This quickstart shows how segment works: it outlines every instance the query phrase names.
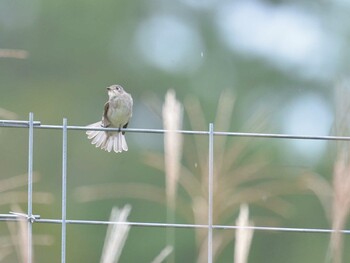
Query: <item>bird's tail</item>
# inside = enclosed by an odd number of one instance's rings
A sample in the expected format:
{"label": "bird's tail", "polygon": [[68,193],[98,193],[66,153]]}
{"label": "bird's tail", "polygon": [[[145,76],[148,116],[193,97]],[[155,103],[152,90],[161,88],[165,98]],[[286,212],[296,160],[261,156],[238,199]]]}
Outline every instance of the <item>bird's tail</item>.
{"label": "bird's tail", "polygon": [[[129,150],[126,142],[125,137],[122,133],[123,132],[108,132],[102,131],[90,130],[85,133],[88,135],[88,139],[91,139],[93,144],[97,147],[99,147],[104,150],[110,152],[113,150],[117,153],[120,152]],[[101,121],[90,125],[87,126],[89,127],[100,127],[102,126]]]}

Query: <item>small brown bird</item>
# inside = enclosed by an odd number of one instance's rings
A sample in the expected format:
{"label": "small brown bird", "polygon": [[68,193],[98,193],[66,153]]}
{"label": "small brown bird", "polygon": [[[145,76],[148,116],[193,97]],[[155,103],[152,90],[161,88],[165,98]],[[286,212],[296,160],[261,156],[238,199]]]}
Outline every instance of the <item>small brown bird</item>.
{"label": "small brown bird", "polygon": [[[113,85],[107,88],[109,99],[105,104],[103,113],[102,120],[88,126],[89,127],[123,128],[127,128],[127,126],[132,115],[133,100],[130,94],[124,91],[123,87],[119,85]],[[100,131],[92,130],[86,132],[88,139],[92,139],[92,144],[95,144],[96,147],[100,147],[104,150],[110,152],[114,150],[116,153],[129,150],[124,136],[125,132],[117,131]]]}

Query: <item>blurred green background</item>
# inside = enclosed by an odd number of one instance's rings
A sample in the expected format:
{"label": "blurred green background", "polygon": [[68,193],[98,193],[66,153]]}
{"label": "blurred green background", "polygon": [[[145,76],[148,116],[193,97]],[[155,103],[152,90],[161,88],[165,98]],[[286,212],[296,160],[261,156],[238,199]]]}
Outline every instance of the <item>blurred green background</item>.
{"label": "blurred green background", "polygon": [[[162,128],[161,108],[167,89],[174,89],[179,100],[191,106],[191,101],[200,101],[205,123],[202,129],[207,129],[209,122],[214,122],[221,94],[226,91],[234,97],[234,111],[224,116],[231,121],[228,130],[233,131],[326,135],[334,133],[336,87],[347,87],[349,63],[349,19],[350,3],[341,0],[325,1],[178,0],[170,1],[80,1],[0,0],[0,49],[24,50],[29,55],[23,59],[3,55],[0,59],[0,108],[16,113],[17,119],[26,120],[30,111],[43,124],[61,124],[64,116],[70,125],[86,125],[100,120],[107,96],[105,87],[115,83],[121,84],[134,97],[134,112],[129,128]],[[312,173],[330,182],[336,153],[336,142],[260,139],[248,140],[236,137],[227,139],[223,146],[238,151],[233,168],[221,176],[244,176],[245,170],[238,167],[249,167],[264,158],[264,169],[253,172],[257,180],[245,182],[236,189],[242,190],[270,180],[269,176],[281,184],[282,191],[275,191],[273,203],[261,196],[253,201],[249,195],[238,199],[251,204],[251,219],[258,225],[316,228],[329,228],[331,224],[319,199],[303,182],[303,175]],[[129,152],[121,154],[107,153],[93,147],[82,131],[69,131],[68,146],[68,219],[108,220],[112,206],[133,205],[129,220],[139,222],[167,222],[165,203],[135,197],[139,193],[109,193],[109,197],[84,202],[78,197],[82,186],[122,186],[131,183],[154,187],[164,192],[165,173],[152,167],[146,162],[156,153],[161,156],[163,151],[163,135],[134,133],[127,134]],[[323,262],[326,257],[330,236],[326,234],[296,233],[275,233],[256,230],[252,244],[249,262]],[[39,176],[33,187],[35,192],[51,193],[46,203],[34,203],[34,212],[44,218],[61,218],[61,131],[36,129],[34,137],[34,169]],[[98,262],[101,254],[106,227],[93,225],[67,225],[67,262]],[[28,134],[27,129],[0,128],[0,155],[1,181],[27,172]],[[166,230],[161,228],[132,227],[119,262],[150,262],[166,245]],[[35,246],[35,262],[60,262],[60,226],[52,224],[33,224],[34,235],[50,239]],[[199,248],[193,229],[175,229],[174,262],[197,262]],[[26,206],[25,199],[12,198],[27,188],[20,185],[2,192],[1,213],[8,213],[12,203],[19,203],[25,212]],[[194,223],[191,205],[193,201],[187,192],[179,186],[179,195],[190,206],[177,208],[176,223]],[[233,262],[234,231],[228,230],[215,230],[218,236],[224,231],[230,236],[214,262]],[[184,164],[196,177],[197,157],[192,153],[194,136],[186,136],[184,142]],[[239,209],[237,204],[222,221],[218,216],[216,223],[234,224]],[[191,118],[185,109],[183,129],[193,129]],[[2,262],[20,262],[12,249]],[[9,232],[7,223],[1,223],[0,235],[8,238]],[[350,252],[345,250],[344,262],[350,261]],[[146,187],[141,196],[151,196]],[[229,154],[224,157],[229,162],[233,157]],[[230,202],[230,197],[216,202]],[[3,119],[10,116],[1,110]],[[239,196],[239,192],[233,191],[232,196]],[[284,191],[289,195],[281,197]],[[261,179],[256,175],[265,174]]]}

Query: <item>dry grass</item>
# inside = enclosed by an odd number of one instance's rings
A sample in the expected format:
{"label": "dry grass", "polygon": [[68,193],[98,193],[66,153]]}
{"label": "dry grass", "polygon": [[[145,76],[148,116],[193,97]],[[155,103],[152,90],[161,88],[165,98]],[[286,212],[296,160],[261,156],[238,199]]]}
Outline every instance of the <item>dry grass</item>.
{"label": "dry grass", "polygon": [[163,125],[165,129],[171,131],[164,134],[164,160],[165,164],[166,184],[166,192],[168,203],[169,209],[174,209],[175,205],[177,185],[181,167],[182,145],[183,139],[181,134],[176,132],[182,128],[182,118],[183,111],[181,103],[176,100],[175,92],[171,89],[166,95],[162,113],[163,117]]}
{"label": "dry grass", "polygon": [[[127,219],[130,213],[131,209],[131,205],[126,205],[121,209],[114,207],[112,209],[109,221],[114,222],[121,223],[121,224],[111,224],[108,226],[104,244],[102,253],[100,263],[115,263],[119,262],[120,256],[123,250],[131,226],[127,224],[123,224],[128,222]],[[164,261],[171,253],[173,249],[172,246],[166,246],[156,257],[151,263],[160,263]]]}
{"label": "dry grass", "polygon": [[[0,262],[6,262],[9,256],[16,253],[19,262],[28,262],[28,229],[27,231],[28,224],[27,220],[23,219],[16,222],[7,222],[9,236],[0,236]],[[0,180],[0,206],[6,207],[10,207],[12,211],[23,213],[22,210],[18,204],[24,203],[28,202],[28,192],[23,190],[18,190],[28,185],[28,174],[23,174],[5,178]],[[52,204],[54,199],[52,194],[44,192],[33,192],[33,203],[40,204]],[[0,49],[0,57],[17,58],[25,59],[29,54],[22,50],[8,50]],[[53,238],[47,235],[35,235],[33,238],[33,245],[48,246],[53,244]],[[3,108],[0,108],[0,118],[11,119],[17,119],[17,114]],[[35,172],[33,174],[33,183],[37,182],[40,178],[39,173]]]}
{"label": "dry grass", "polygon": [[252,221],[249,221],[249,209],[247,205],[243,204],[242,206],[241,204],[239,216],[236,221],[236,225],[241,228],[236,229],[236,235],[234,253],[234,263],[247,263],[248,261],[248,257],[254,230],[250,228],[248,228],[254,225]]}
{"label": "dry grass", "polygon": [[[326,215],[330,222],[331,226],[334,231],[331,235],[328,252],[326,258],[326,262],[339,263],[343,262],[343,252],[344,244],[343,235],[341,232],[346,225],[350,210],[350,158],[349,143],[344,141],[338,141],[336,144],[335,158],[333,166],[332,181],[328,181],[318,174],[313,174],[309,173],[305,179],[308,186],[316,195],[320,200],[326,212]],[[336,119],[334,129],[334,133],[339,136],[348,136],[350,117],[350,104],[348,100],[350,94],[349,89],[349,84],[346,82],[342,82],[335,88],[336,94],[335,98],[336,112]]]}
{"label": "dry grass", "polygon": [[[299,189],[298,180],[289,180],[280,174],[276,174],[267,153],[259,151],[259,142],[251,138],[238,138],[234,140],[224,136],[217,136],[214,142],[214,224],[234,224],[234,217],[242,203],[249,203],[262,207],[282,216],[287,216],[290,210],[290,205],[281,198],[282,195],[294,193]],[[208,198],[208,144],[206,136],[187,136],[186,145],[179,183],[191,200],[186,206],[191,206],[194,224],[207,224]],[[215,130],[222,131],[228,131],[231,127],[235,98],[231,92],[227,91],[222,93],[218,103],[215,121]],[[185,107],[192,130],[207,130],[207,125],[201,105],[196,98],[188,98],[185,102]],[[218,231],[213,234],[213,255],[215,259],[228,244],[232,241],[233,237],[229,231]],[[196,241],[198,249],[198,257],[197,262],[203,262],[207,255],[207,231],[203,229],[196,229]],[[245,129],[254,132],[263,132],[266,121],[264,115],[259,113],[247,121]],[[159,155],[156,160],[154,155],[149,164],[161,163],[163,158]]]}
{"label": "dry grass", "polygon": [[[26,203],[28,196],[27,191],[20,191],[16,189],[27,185],[28,176],[26,173],[21,175],[14,176],[0,180],[0,205],[5,205],[22,203]],[[51,204],[54,198],[52,194],[44,192],[33,192],[33,202],[39,204]],[[40,178],[40,174],[34,171],[33,176],[33,183],[37,182]]]}
{"label": "dry grass", "polygon": [[[0,245],[0,262],[7,262],[7,257],[14,253],[17,255],[18,262],[24,262],[22,263],[28,262],[28,221],[24,218],[15,222],[7,222],[7,224],[10,234],[9,236],[2,236],[0,239],[1,240]],[[54,241],[52,237],[48,235],[34,235],[33,238],[33,244],[40,246],[52,246]],[[10,209],[19,213],[23,213],[22,209],[17,205],[12,205]]]}
{"label": "dry grass", "polygon": [[[8,256],[14,253],[16,253],[19,262],[27,262],[28,241],[27,232],[27,221],[24,219],[15,223],[11,222],[7,223],[10,234],[9,236],[0,236],[0,262],[6,262]],[[21,208],[16,204],[22,203],[26,203],[28,196],[26,191],[20,191],[16,189],[26,186],[28,178],[27,174],[20,175],[11,177],[0,180],[0,206],[10,206],[12,211],[18,212],[22,212]],[[41,192],[35,192],[33,195],[33,202],[37,204],[52,204],[53,200],[52,194]],[[46,246],[52,245],[53,241],[51,237],[46,235],[36,235],[32,238],[35,245]],[[41,176],[37,173],[33,173],[33,183],[38,181]]]}
{"label": "dry grass", "polygon": [[[332,189],[331,194],[327,196],[330,200],[327,202],[331,204],[331,207],[324,207],[328,213],[331,220],[332,228],[334,231],[331,236],[328,256],[328,260],[333,263],[339,263],[343,262],[343,250],[344,244],[343,235],[340,231],[344,229],[349,216],[350,208],[350,159],[349,142],[337,142],[337,150],[336,159],[334,163],[332,185],[329,187]],[[350,119],[349,112],[350,114],[350,104],[348,99],[350,94],[349,87],[350,86],[348,82],[342,82],[336,88],[336,114],[335,131],[337,135],[348,135]]]}
{"label": "dry grass", "polygon": [[[8,227],[10,231],[12,239],[12,243],[13,243],[15,247],[16,253],[19,259],[19,262],[28,262],[28,245],[29,247],[28,240],[28,223],[27,221],[24,217],[23,219],[16,222],[16,225],[9,223],[8,222]],[[14,211],[22,212],[19,206],[13,204],[12,209]]]}
{"label": "dry grass", "polygon": [[17,114],[8,110],[4,109],[5,108],[0,108],[0,118],[10,119],[14,120],[18,118]]}
{"label": "dry grass", "polygon": [[[307,188],[307,179],[297,176],[289,177],[290,171],[282,167],[275,167],[266,149],[262,147],[263,141],[251,138],[229,138],[225,136],[217,136],[214,142],[214,211],[213,220],[214,224],[235,224],[235,216],[239,211],[241,204],[245,203],[268,210],[277,215],[284,217],[289,215],[292,206],[281,197]],[[208,140],[207,136],[197,135],[187,135],[183,138],[169,137],[165,141],[165,153],[147,152],[144,158],[145,163],[154,168],[163,172],[167,181],[166,192],[162,187],[152,186],[142,183],[122,183],[110,185],[84,186],[77,189],[78,200],[84,202],[107,198],[128,197],[157,202],[169,207],[174,205],[176,214],[191,223],[200,224],[206,224],[208,216]],[[228,91],[224,91],[219,99],[215,122],[215,131],[227,131],[231,128],[235,97]],[[208,122],[205,118],[200,102],[195,97],[188,97],[185,101],[184,108],[188,118],[191,130],[208,130]],[[213,236],[213,255],[215,260],[220,254],[234,239],[230,231],[216,231]],[[207,255],[207,229],[195,228],[195,234],[196,246],[198,250],[197,262],[205,262]],[[266,122],[265,115],[261,111],[248,120],[244,129],[253,132],[266,132],[265,126]],[[183,157],[181,158],[181,147],[175,143],[181,143],[182,139],[184,147]],[[181,123],[178,116],[170,116],[174,122]],[[174,109],[177,102],[172,102],[169,107]],[[267,225],[272,221],[263,221],[258,222]],[[176,126],[165,126],[171,129]],[[174,136],[176,132],[168,134]],[[181,189],[177,195],[177,188]],[[174,96],[169,92],[168,96]],[[170,199],[172,204],[168,205]],[[178,104],[177,108],[182,108]]]}
{"label": "dry grass", "polygon": [[0,58],[9,58],[20,59],[24,59],[28,58],[29,54],[28,51],[24,50],[14,49],[0,49]]}
{"label": "dry grass", "polygon": [[[117,263],[119,260],[121,254],[129,232],[130,226],[126,224],[110,224],[108,227],[105,240],[101,258],[100,263]],[[109,220],[112,222],[121,222],[119,223],[127,222],[127,217],[129,216],[131,209],[131,205],[126,205],[121,209],[116,208],[118,207],[113,207]]]}
{"label": "dry grass", "polygon": [[333,175],[333,191],[332,214],[332,228],[334,231],[331,236],[330,247],[331,258],[333,263],[342,263],[343,243],[343,235],[339,231],[344,229],[350,210],[350,171],[349,152],[341,151],[335,163]]}
{"label": "dry grass", "polygon": [[[181,103],[177,101],[175,93],[173,90],[169,90],[166,94],[162,112],[164,130],[165,129],[170,131],[164,134],[164,159],[165,169],[166,189],[167,211],[167,220],[170,224],[175,221],[175,211],[177,195],[177,188],[181,167],[182,147],[183,141],[182,134],[175,132],[182,129],[183,113],[183,109]],[[169,247],[173,247],[175,243],[175,228],[167,228],[167,243]],[[168,262],[174,262],[174,254],[172,257],[168,259]]]}
{"label": "dry grass", "polygon": [[168,256],[172,253],[173,249],[173,247],[171,246],[166,246],[160,253],[152,262],[153,263],[160,263],[165,261]]}

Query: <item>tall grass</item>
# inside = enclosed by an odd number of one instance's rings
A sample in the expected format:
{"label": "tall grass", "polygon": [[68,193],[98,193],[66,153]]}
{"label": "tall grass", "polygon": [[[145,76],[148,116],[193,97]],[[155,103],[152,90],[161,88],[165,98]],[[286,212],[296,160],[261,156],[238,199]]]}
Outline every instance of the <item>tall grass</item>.
{"label": "tall grass", "polygon": [[[305,178],[290,175],[290,170],[283,167],[273,165],[273,161],[262,141],[252,138],[229,138],[225,136],[217,136],[214,140],[214,206],[213,224],[235,224],[235,216],[239,213],[241,204],[246,203],[253,207],[257,207],[267,210],[280,217],[288,216],[291,206],[282,196],[292,194],[308,187]],[[168,210],[174,208],[177,216],[184,219],[188,222],[201,225],[207,224],[208,212],[208,137],[201,135],[187,135],[182,138],[176,133],[171,132],[166,135],[164,154],[160,152],[147,152],[144,156],[144,162],[155,169],[161,171],[166,181],[166,189],[156,186],[143,183],[118,183],[106,185],[86,186],[79,187],[76,193],[79,201],[86,202],[108,198],[128,197],[151,201],[165,205]],[[229,131],[232,127],[235,98],[231,91],[226,91],[220,96],[214,122],[216,131]],[[190,126],[189,130],[208,130],[208,124],[201,104],[196,97],[186,97],[184,105],[184,110]],[[171,101],[164,104],[164,127],[170,130],[181,128],[180,118],[173,113],[174,109],[180,112],[182,107],[175,99],[174,93],[169,92],[165,101]],[[213,237],[213,256],[215,260],[229,244],[233,241],[234,237],[230,231],[215,231]],[[195,245],[197,249],[197,262],[205,262],[207,258],[207,230],[203,228],[195,228]],[[262,110],[246,121],[244,129],[253,132],[266,132],[267,119]],[[254,219],[266,225],[271,224],[270,218],[266,219]],[[181,144],[183,140],[183,154],[181,159]],[[167,119],[173,120],[174,124],[169,124]],[[176,127],[174,123],[179,123]]]}
{"label": "tall grass", "polygon": [[[343,262],[343,258],[344,240],[343,235],[340,231],[344,229],[350,212],[350,151],[348,142],[337,142],[336,157],[334,164],[331,188],[332,188],[332,195],[329,195],[330,199],[331,208],[326,208],[330,214],[331,224],[334,231],[331,235],[329,248],[328,261],[335,263],[339,263]],[[335,132],[339,135],[347,135],[348,137],[350,118],[349,114],[350,112],[350,104],[348,99],[350,94],[349,87],[350,87],[350,83],[344,81],[336,87],[336,99],[335,103],[336,107],[336,113]]]}
{"label": "tall grass", "polygon": [[[130,226],[126,224],[110,224],[108,226],[104,244],[101,258],[100,263],[117,263],[119,260],[121,254],[129,232]],[[116,208],[118,207],[113,207],[111,213],[109,221],[112,222],[124,223],[127,222],[127,218],[130,213],[131,209],[131,205],[125,205],[122,209]]]}
{"label": "tall grass", "polygon": [[236,221],[236,224],[239,228],[236,230],[234,254],[234,263],[247,263],[248,261],[248,257],[254,231],[251,227],[254,225],[252,221],[249,220],[249,209],[247,205],[246,204],[242,204],[240,208],[240,211],[239,216]]}
{"label": "tall grass", "polygon": [[[333,166],[333,170],[330,183],[320,175],[315,173],[309,173],[305,180],[308,180],[307,184],[320,200],[326,212],[326,215],[330,222],[333,231],[330,237],[329,246],[325,262],[338,263],[343,262],[344,238],[341,232],[345,227],[349,217],[350,207],[350,152],[349,143],[345,141],[337,141],[336,143]],[[350,95],[349,83],[345,82],[341,82],[335,89],[335,116],[334,133],[338,136],[349,136],[350,110],[350,104],[348,99]]]}
{"label": "tall grass", "polygon": [[330,247],[330,257],[333,263],[339,263],[343,262],[342,260],[343,246],[343,235],[340,231],[344,229],[350,210],[350,170],[349,153],[347,149],[346,152],[341,151],[338,156],[334,166],[333,179],[333,193],[332,212],[331,216],[332,220],[332,229],[335,231],[331,233]]}
{"label": "tall grass", "polygon": [[[7,262],[9,255],[16,254],[19,262],[28,262],[28,243],[27,220],[24,218],[16,222],[7,222],[7,224],[9,235],[0,236],[0,262]],[[28,193],[21,189],[28,185],[28,174],[22,174],[0,179],[0,206],[2,206],[2,210],[11,208],[10,209],[15,212],[22,212],[23,214],[21,207],[17,204],[27,203]],[[46,192],[38,192],[33,193],[33,202],[37,204],[53,204],[53,195]],[[23,59],[27,57],[28,53],[22,50],[8,50],[0,49],[0,57],[15,58],[19,58]],[[52,237],[45,235],[33,235],[33,241],[34,245],[47,246],[52,245],[53,241]],[[0,108],[0,118],[11,119],[17,119],[17,114],[4,108]],[[40,174],[37,172],[33,172],[33,184],[40,180]]]}
{"label": "tall grass", "polygon": [[[170,224],[175,221],[175,215],[174,211],[176,207],[177,186],[181,168],[182,146],[183,141],[182,134],[175,132],[182,129],[183,109],[181,103],[176,100],[176,96],[174,90],[169,90],[166,95],[162,110],[163,128],[170,131],[164,134],[164,160],[165,168],[167,211],[167,220]],[[173,247],[175,243],[175,228],[167,228],[167,240],[168,246]],[[174,255],[168,259],[168,262],[174,262]]]}
{"label": "tall grass", "polygon": [[166,94],[164,106],[162,112],[164,129],[168,130],[170,131],[164,134],[164,160],[165,164],[166,186],[167,204],[171,209],[175,209],[176,193],[177,185],[181,167],[182,145],[183,139],[181,134],[175,131],[182,129],[182,118],[183,111],[181,103],[176,100],[175,93],[172,89]]}
{"label": "tall grass", "polygon": [[[131,209],[131,205],[125,205],[121,210],[117,207],[113,207],[111,213],[109,221],[121,224],[109,224],[106,234],[100,262],[101,263],[118,263],[126,241],[127,240],[130,227],[127,223],[127,219],[130,213]],[[173,250],[172,246],[166,246],[154,259],[151,263],[159,263],[163,262],[169,255]]]}
{"label": "tall grass", "polygon": [[14,120],[18,118],[18,115],[15,113],[6,109],[2,108],[0,108],[0,118],[10,119]]}
{"label": "tall grass", "polygon": [[[9,236],[0,236],[0,262],[6,262],[9,256],[15,253],[17,256],[19,262],[28,262],[27,257],[28,247],[27,240],[28,242],[27,231],[27,220],[25,218],[16,222],[7,222],[9,232]],[[27,202],[27,192],[17,189],[27,185],[27,174],[23,174],[7,178],[0,180],[0,205],[4,207],[10,207],[12,211],[23,213],[21,208],[18,204]],[[44,192],[35,192],[33,195],[33,202],[37,204],[52,204],[53,200],[52,194]],[[33,245],[48,246],[52,245],[53,241],[52,237],[45,235],[33,235]],[[33,174],[33,183],[39,180],[39,175],[37,172]]]}

